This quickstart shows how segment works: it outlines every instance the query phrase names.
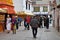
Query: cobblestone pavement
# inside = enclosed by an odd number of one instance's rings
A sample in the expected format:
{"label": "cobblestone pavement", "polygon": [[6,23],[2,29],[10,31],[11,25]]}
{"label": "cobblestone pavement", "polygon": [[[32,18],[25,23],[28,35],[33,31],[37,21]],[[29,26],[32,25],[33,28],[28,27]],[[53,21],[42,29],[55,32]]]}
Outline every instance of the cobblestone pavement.
{"label": "cobblestone pavement", "polygon": [[24,30],[24,26],[23,25],[19,27],[19,31],[18,29],[16,34],[12,34],[12,32],[8,34],[6,32],[2,33],[0,33],[0,40],[55,40],[60,40],[60,36],[58,32],[55,31],[53,27],[49,26],[51,27],[49,29],[43,28],[38,28],[38,32],[37,37],[36,39],[34,38],[33,38],[32,34],[32,30],[31,29],[29,30]]}

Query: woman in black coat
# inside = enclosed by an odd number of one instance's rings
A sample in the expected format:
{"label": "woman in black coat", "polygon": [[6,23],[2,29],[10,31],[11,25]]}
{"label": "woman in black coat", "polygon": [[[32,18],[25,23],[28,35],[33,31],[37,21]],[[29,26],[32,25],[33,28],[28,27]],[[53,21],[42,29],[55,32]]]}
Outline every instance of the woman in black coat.
{"label": "woman in black coat", "polygon": [[49,19],[50,18],[46,17],[46,28],[49,29]]}

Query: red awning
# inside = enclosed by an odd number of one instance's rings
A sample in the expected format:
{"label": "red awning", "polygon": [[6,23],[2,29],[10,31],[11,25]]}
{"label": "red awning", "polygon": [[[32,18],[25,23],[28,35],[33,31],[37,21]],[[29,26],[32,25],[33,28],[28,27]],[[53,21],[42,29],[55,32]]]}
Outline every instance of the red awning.
{"label": "red awning", "polygon": [[9,10],[11,9],[7,9],[8,14],[15,14],[15,13],[14,9]]}
{"label": "red awning", "polygon": [[5,9],[6,10],[8,14],[15,14],[14,6],[6,5],[1,5],[0,8]]}

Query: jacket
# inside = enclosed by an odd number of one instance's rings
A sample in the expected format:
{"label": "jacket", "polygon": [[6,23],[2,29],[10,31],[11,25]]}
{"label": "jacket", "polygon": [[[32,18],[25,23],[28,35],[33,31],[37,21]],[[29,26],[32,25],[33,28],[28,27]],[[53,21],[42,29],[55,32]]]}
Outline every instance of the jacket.
{"label": "jacket", "polygon": [[36,19],[31,19],[30,26],[36,28],[38,28],[39,21]]}

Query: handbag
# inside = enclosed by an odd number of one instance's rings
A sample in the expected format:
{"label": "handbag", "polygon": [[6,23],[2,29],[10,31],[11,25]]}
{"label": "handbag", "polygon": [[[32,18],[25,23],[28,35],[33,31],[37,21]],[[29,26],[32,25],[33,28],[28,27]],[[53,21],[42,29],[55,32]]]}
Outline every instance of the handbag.
{"label": "handbag", "polygon": [[16,23],[14,26],[14,29],[16,29]]}

